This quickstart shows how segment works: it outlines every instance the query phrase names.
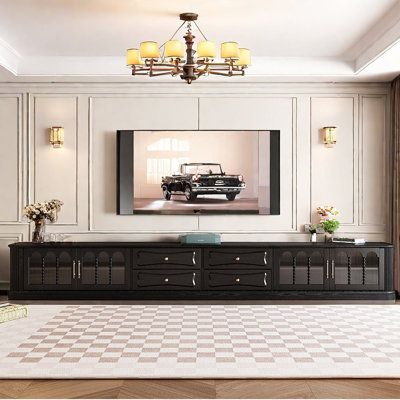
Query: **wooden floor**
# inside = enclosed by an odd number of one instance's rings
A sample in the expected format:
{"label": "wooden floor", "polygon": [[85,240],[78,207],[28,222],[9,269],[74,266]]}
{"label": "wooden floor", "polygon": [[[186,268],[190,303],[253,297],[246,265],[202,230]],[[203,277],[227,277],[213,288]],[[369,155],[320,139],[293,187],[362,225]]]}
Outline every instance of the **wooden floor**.
{"label": "wooden floor", "polygon": [[340,399],[361,398],[365,399],[400,398],[400,380],[376,379],[333,379],[285,380],[280,380],[0,380],[0,398],[63,398],[67,399],[78,398],[88,399],[93,398],[109,399],[114,398],[147,398],[163,399],[170,398],[185,399],[203,399],[214,398],[227,399],[273,398],[292,399],[323,398]]}

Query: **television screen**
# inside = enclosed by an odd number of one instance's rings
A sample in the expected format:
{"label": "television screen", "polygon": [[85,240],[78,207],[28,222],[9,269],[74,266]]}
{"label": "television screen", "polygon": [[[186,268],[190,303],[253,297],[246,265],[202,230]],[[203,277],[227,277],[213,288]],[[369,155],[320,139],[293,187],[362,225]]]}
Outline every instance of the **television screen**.
{"label": "television screen", "polygon": [[[267,214],[275,213],[279,207],[279,180],[273,178],[279,171],[279,145],[279,135],[272,131],[120,131],[120,134],[131,132],[131,140],[126,145],[131,146],[132,158],[125,161],[131,163],[132,174],[131,213],[190,214],[228,213]],[[124,167],[119,159],[119,168]],[[119,142],[120,154],[122,144]],[[278,170],[274,172],[270,168]],[[271,204],[271,200],[277,204]],[[120,187],[120,191],[125,189]]]}

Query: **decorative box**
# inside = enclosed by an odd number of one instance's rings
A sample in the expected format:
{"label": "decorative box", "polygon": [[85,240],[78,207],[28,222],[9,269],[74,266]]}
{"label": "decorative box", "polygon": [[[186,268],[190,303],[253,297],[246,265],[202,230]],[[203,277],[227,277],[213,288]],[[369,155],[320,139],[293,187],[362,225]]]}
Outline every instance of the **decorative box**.
{"label": "decorative box", "polygon": [[15,305],[8,303],[3,303],[5,304],[0,304],[0,323],[2,323],[21,318],[27,317],[28,313],[28,307],[25,305]]}

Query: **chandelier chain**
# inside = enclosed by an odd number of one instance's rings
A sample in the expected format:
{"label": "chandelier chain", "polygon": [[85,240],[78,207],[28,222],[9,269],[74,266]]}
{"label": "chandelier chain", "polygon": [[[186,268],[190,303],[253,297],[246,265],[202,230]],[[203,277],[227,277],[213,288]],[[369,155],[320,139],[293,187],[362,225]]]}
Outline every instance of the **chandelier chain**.
{"label": "chandelier chain", "polygon": [[178,28],[174,33],[169,40],[168,40],[161,45],[160,48],[164,47],[167,42],[173,40],[175,36],[186,22],[185,20]]}
{"label": "chandelier chain", "polygon": [[201,30],[197,23],[195,22],[197,21],[193,21],[196,26],[198,30],[206,41],[208,41],[208,40],[204,34]]}

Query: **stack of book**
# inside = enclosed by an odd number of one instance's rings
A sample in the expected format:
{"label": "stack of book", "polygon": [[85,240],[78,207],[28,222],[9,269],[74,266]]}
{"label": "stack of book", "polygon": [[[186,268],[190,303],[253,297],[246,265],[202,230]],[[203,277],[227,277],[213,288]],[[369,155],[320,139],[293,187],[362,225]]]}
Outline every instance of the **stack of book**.
{"label": "stack of book", "polygon": [[1,304],[0,305],[0,323],[2,323],[22,318],[27,317],[28,313],[28,309],[26,305],[15,305],[8,303],[3,303]]}
{"label": "stack of book", "polygon": [[334,237],[332,240],[332,242],[337,243],[346,243],[358,245],[362,245],[366,243],[365,239],[361,238],[344,238]]}

